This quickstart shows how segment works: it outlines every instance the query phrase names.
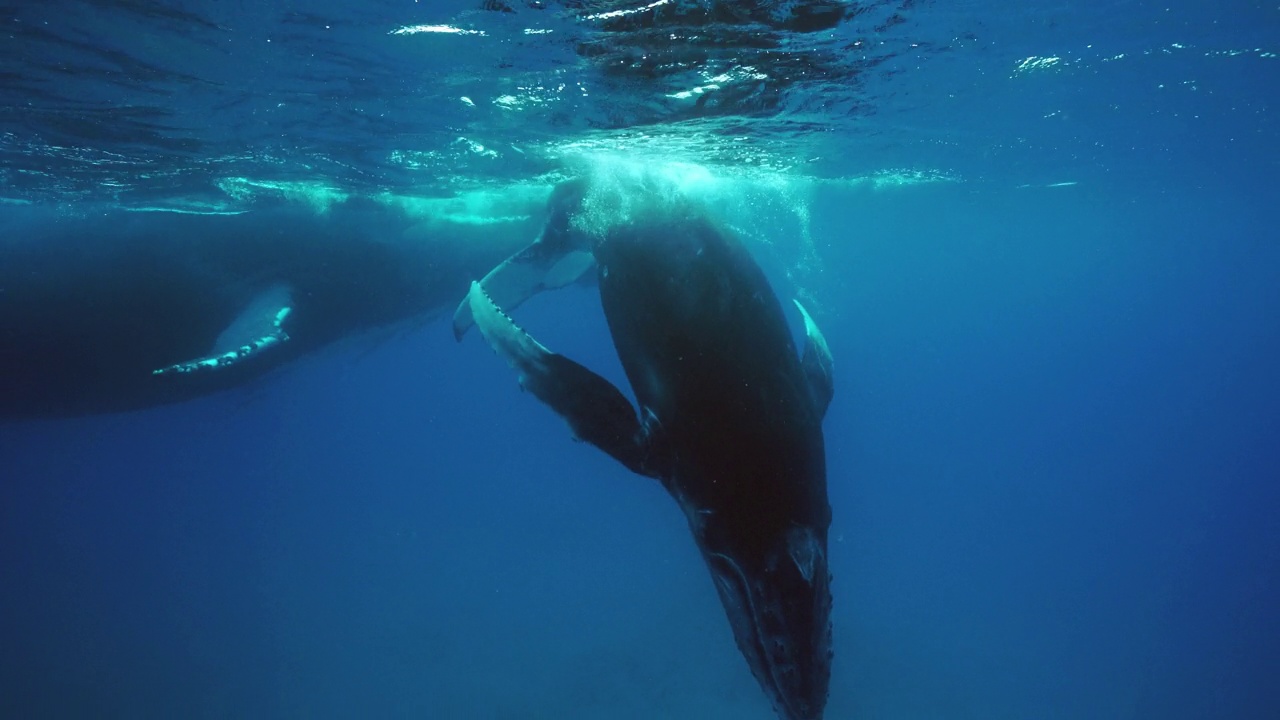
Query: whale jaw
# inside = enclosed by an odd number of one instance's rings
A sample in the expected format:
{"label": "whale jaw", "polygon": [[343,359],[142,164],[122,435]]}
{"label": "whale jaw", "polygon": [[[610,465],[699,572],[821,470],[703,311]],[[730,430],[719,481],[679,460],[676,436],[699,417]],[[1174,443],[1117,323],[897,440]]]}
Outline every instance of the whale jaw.
{"label": "whale jaw", "polygon": [[757,557],[752,553],[737,556],[703,546],[705,556],[738,646],[752,672],[783,720],[821,720],[828,695],[832,649],[830,576],[826,558],[826,533],[794,525]]}

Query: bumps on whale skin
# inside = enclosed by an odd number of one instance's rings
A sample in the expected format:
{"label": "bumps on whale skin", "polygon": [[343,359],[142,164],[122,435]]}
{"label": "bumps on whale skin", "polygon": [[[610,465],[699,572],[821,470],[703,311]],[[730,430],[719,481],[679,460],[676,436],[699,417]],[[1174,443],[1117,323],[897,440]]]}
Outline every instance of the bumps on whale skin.
{"label": "bumps on whale skin", "polygon": [[491,348],[517,371],[521,385],[527,387],[528,377],[546,373],[546,358],[553,354],[522,329],[495,303],[478,282],[473,281],[465,303],[474,322]]}
{"label": "bumps on whale skin", "polygon": [[[540,238],[493,269],[480,282],[481,289],[493,304],[512,309],[542,291],[567,286],[584,277],[594,264],[594,257],[588,252],[559,247]],[[454,312],[453,327],[455,339],[460,341],[475,321],[470,303],[465,299]]]}

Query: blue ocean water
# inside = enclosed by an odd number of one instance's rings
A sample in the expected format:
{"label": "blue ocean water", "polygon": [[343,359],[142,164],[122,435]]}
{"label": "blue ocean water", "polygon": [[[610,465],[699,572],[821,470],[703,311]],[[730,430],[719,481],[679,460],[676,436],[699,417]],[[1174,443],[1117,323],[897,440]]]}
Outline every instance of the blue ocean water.
{"label": "blue ocean water", "polygon": [[[716,3],[562,2],[209,3],[64,1],[0,8],[0,214],[50,208],[71,217],[110,207],[206,213],[252,211],[284,202],[323,210],[336,194],[461,198],[543,183],[563,168],[624,162],[659,165],[695,179],[753,245],[781,295],[801,295],[811,305],[836,357],[836,396],[826,420],[836,652],[827,718],[1280,718],[1280,379],[1280,243],[1276,243],[1280,8],[1265,2],[862,3],[833,29],[760,29],[791,3],[761,3],[737,45],[732,21],[695,15]],[[682,516],[661,488],[570,437],[562,421],[519,389],[510,370],[473,336],[456,344],[443,317],[387,335],[350,337],[244,386],[196,400],[129,412],[0,424],[0,716],[16,718],[773,718],[741,658]],[[544,342],[625,386],[593,287],[572,287],[539,296],[519,309],[520,322]],[[680,6],[680,30],[653,34],[662,13]],[[6,319],[32,311],[0,295]]]}

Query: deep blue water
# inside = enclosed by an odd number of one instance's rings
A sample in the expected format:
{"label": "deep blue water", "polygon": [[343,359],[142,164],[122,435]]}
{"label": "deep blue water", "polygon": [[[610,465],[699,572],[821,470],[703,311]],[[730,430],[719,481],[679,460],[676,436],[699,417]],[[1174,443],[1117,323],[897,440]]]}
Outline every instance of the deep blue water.
{"label": "deep blue water", "polygon": [[[78,202],[251,204],[217,183],[228,176],[314,182],[354,191],[444,194],[522,183],[564,163],[572,145],[703,164],[757,201],[732,204],[781,293],[806,296],[836,357],[836,396],[827,418],[836,658],[827,718],[1280,718],[1280,268],[1279,9],[1272,3],[904,3],[901,23],[865,35],[907,47],[950,40],[945,51],[898,55],[854,92],[862,112],[822,107],[823,88],[797,85],[787,101],[711,142],[737,116],[628,115],[614,127],[586,121],[613,105],[650,107],[637,80],[615,87],[566,44],[479,45],[469,54],[425,44],[406,52],[388,32],[418,23],[452,23],[498,36],[522,25],[579,26],[555,9],[473,14],[473,4],[201,4],[64,2],[3,8],[11,26],[43,22],[54,37],[16,31],[3,55],[0,197],[76,210]],[[233,392],[134,413],[0,425],[0,716],[16,718],[771,718],[770,708],[743,663],[681,514],[660,488],[570,437],[562,421],[518,388],[510,371],[475,336],[458,345],[441,319],[378,341],[356,337]],[[521,323],[546,344],[623,383],[594,289],[580,286],[541,296],[519,309]],[[506,92],[502,77],[569,72],[607,87],[604,101],[576,105],[568,124],[533,107],[525,124],[488,100]],[[92,115],[123,97],[171,113],[150,129]],[[217,89],[170,92],[162,58],[176,74],[216,73]],[[183,43],[245,42],[254,52],[205,59]],[[879,171],[934,182],[876,184],[862,179]],[[341,43],[324,40],[327,18],[344,19]],[[500,150],[497,158],[456,143],[461,136]],[[267,37],[292,39],[265,65]],[[157,8],[190,10],[221,30]],[[757,202],[776,185],[782,211]],[[427,167],[397,161],[419,150]],[[1058,60],[1020,71],[1028,57]]]}

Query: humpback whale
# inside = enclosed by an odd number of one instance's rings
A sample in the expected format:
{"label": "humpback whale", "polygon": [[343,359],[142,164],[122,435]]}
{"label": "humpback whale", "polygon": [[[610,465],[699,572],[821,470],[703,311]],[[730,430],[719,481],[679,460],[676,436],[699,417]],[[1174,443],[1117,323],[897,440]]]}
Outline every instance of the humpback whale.
{"label": "humpback whale", "polygon": [[[549,220],[536,240],[475,283],[454,315],[454,331],[459,340],[474,325],[492,348],[516,370],[521,385],[565,419],[576,437],[595,445],[635,473],[658,479],[679,504],[713,579],[739,649],[779,716],[787,720],[819,720],[827,699],[831,660],[830,593],[827,555],[830,514],[821,423],[833,391],[831,356],[818,327],[797,301],[807,338],[803,356],[796,351],[781,303],[747,249],[693,200],[650,182],[602,184],[579,178],[557,186],[550,201]],[[580,364],[545,347],[514,322],[506,312],[543,289],[564,285],[593,267],[612,340],[639,407],[634,406],[615,385]]]}
{"label": "humpback whale", "polygon": [[0,421],[126,411],[185,400],[246,384],[325,346],[378,329],[393,328],[450,308],[472,279],[526,243],[540,223],[545,193],[521,203],[518,198],[496,208],[503,216],[453,218],[406,211],[394,205],[354,197],[320,212],[302,203],[259,203],[239,214],[139,212],[119,207],[0,206]]}

